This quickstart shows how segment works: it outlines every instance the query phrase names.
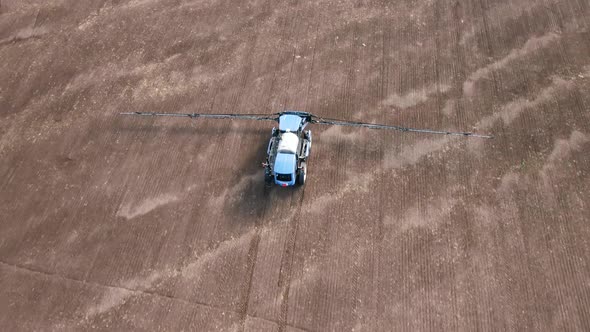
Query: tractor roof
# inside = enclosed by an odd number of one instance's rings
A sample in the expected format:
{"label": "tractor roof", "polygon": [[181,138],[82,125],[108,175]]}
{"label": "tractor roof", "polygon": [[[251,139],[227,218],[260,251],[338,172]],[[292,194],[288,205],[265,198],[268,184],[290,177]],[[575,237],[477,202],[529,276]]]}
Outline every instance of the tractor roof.
{"label": "tractor roof", "polygon": [[278,153],[275,160],[274,167],[274,172],[280,174],[293,174],[295,171],[297,162],[295,154],[285,153]]}
{"label": "tractor roof", "polygon": [[303,120],[300,116],[292,114],[284,114],[279,117],[279,130],[282,132],[286,132],[288,131],[293,132],[297,132],[300,128]]}

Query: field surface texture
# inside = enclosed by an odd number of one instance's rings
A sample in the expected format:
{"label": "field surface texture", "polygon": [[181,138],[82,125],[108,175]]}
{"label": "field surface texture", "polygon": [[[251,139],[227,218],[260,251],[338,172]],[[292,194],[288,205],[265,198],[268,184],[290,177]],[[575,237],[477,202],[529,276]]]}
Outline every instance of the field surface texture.
{"label": "field surface texture", "polygon": [[[508,330],[590,330],[590,3],[586,0],[445,0],[355,1],[187,0],[1,0],[0,11],[0,327],[1,331],[82,329],[113,330],[275,331]],[[118,116],[119,112],[273,113],[288,109],[307,111],[324,117],[496,135],[492,140],[313,125],[314,141],[306,187],[265,189],[262,168],[272,122]]]}

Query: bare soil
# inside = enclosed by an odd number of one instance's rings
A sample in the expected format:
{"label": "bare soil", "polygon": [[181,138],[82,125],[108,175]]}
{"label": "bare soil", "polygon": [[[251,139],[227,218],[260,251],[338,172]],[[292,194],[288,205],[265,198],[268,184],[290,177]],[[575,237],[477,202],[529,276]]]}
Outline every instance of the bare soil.
{"label": "bare soil", "polygon": [[[406,0],[402,1],[56,0],[2,0],[0,7],[0,330],[116,330],[381,331],[402,330],[590,330],[590,3],[586,0]],[[264,189],[262,163],[272,123],[125,117],[116,115],[124,111],[230,113],[272,113],[288,109],[303,110],[327,117],[496,135],[494,141],[334,127],[314,127],[314,144],[306,187]]]}

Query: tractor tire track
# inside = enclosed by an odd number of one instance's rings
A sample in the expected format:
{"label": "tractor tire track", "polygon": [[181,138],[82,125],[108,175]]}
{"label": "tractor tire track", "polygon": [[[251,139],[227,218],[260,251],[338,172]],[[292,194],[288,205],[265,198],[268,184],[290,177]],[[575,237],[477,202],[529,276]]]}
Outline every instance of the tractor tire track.
{"label": "tractor tire track", "polygon": [[[295,261],[294,260],[296,253],[297,237],[305,194],[305,186],[301,190],[299,200],[297,205],[291,207],[297,211],[291,220],[282,261],[281,262],[279,277],[278,281],[279,287],[283,289],[280,293],[280,308],[278,320],[278,332],[284,332],[288,324],[289,301],[289,297],[293,273]],[[293,198],[295,194],[294,192],[292,198]]]}
{"label": "tractor tire track", "polygon": [[[371,252],[373,269],[372,274],[372,285],[373,291],[372,295],[374,304],[374,320],[371,325],[371,330],[376,331],[379,327],[379,323],[385,315],[383,293],[381,284],[382,280],[382,274],[380,269],[382,265],[383,246],[384,236],[384,211],[386,204],[385,199],[383,182],[378,182],[377,189],[378,187],[379,214],[374,226]],[[380,100],[384,100],[387,94],[388,86],[386,71],[387,66],[386,61],[386,49],[388,49],[389,36],[388,32],[389,30],[385,18],[385,14],[380,17],[381,41],[381,49],[380,78],[379,94],[376,96]],[[378,160],[384,160],[385,141],[381,141],[379,145]],[[383,163],[379,164],[379,178],[385,178],[385,172]],[[384,13],[388,2],[387,1],[382,1],[381,5]],[[381,112],[379,122],[384,123],[384,112]]]}
{"label": "tractor tire track", "polygon": [[256,226],[255,234],[250,242],[247,258],[247,272],[246,285],[243,289],[241,297],[241,302],[239,306],[240,322],[241,330],[244,331],[247,317],[249,316],[248,313],[250,298],[254,276],[254,271],[256,267],[256,262],[258,258],[258,254],[261,235],[261,229],[263,226],[263,221],[266,216],[266,203],[260,220],[260,224]]}

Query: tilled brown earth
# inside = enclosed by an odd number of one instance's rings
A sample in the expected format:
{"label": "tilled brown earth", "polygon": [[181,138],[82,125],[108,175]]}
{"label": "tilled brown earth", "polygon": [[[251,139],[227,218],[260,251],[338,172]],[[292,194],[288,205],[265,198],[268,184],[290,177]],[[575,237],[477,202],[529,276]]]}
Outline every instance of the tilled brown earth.
{"label": "tilled brown earth", "polygon": [[[312,1],[2,0],[0,11],[0,330],[121,329],[291,331],[314,330],[590,330],[590,3],[586,0],[498,0]],[[272,123],[118,117],[121,111],[249,113],[272,113],[288,109],[302,110],[328,117],[496,135],[494,141],[333,127],[312,127],[315,139],[306,187],[264,189],[262,163]]]}

